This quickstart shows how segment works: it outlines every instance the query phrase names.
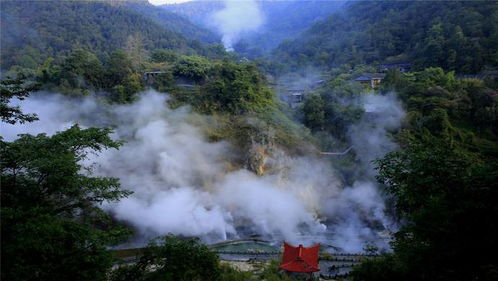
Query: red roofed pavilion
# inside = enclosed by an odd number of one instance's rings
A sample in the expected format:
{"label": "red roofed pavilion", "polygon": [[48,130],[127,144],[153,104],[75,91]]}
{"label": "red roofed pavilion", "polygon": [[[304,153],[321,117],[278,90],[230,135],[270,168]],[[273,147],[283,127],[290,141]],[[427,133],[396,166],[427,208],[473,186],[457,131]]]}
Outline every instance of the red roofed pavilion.
{"label": "red roofed pavilion", "polygon": [[284,251],[282,260],[281,264],[278,268],[293,272],[312,273],[320,270],[318,263],[318,256],[320,245],[318,244],[314,245],[310,247],[304,247],[300,244],[297,248],[285,242],[284,243]]}

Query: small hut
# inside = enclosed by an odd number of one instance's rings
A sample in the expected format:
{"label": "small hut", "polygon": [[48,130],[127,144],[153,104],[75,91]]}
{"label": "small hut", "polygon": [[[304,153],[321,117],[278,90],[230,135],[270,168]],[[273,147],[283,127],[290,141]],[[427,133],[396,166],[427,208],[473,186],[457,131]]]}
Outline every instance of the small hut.
{"label": "small hut", "polygon": [[385,78],[386,74],[382,73],[367,73],[360,76],[355,79],[354,80],[363,84],[369,85],[372,89],[378,86],[382,81]]}
{"label": "small hut", "polygon": [[301,244],[297,247],[291,245],[285,242],[284,243],[284,250],[281,264],[280,264],[279,268],[292,273],[308,273],[311,279],[313,273],[320,270],[318,262],[318,257],[320,245],[318,244],[314,245],[310,247],[304,247]]}

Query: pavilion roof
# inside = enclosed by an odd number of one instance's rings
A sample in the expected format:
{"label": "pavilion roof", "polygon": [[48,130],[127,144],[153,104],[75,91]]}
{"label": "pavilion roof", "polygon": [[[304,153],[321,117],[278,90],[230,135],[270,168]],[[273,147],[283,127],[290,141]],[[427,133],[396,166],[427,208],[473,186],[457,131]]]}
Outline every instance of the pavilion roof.
{"label": "pavilion roof", "polygon": [[296,247],[284,242],[284,251],[282,260],[281,264],[278,268],[293,272],[304,272],[309,273],[319,271],[318,259],[318,255],[320,246],[319,244],[314,245],[310,247],[305,247],[301,244]]}

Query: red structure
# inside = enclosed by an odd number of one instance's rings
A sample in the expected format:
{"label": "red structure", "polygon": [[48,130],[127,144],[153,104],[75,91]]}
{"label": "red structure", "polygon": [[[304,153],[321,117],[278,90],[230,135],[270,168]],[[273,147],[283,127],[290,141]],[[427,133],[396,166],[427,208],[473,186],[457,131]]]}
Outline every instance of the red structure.
{"label": "red structure", "polygon": [[284,243],[284,251],[282,260],[281,264],[278,268],[292,272],[311,273],[315,272],[320,270],[318,263],[318,255],[320,246],[319,244],[309,247],[304,247],[301,245],[295,247],[285,242]]}

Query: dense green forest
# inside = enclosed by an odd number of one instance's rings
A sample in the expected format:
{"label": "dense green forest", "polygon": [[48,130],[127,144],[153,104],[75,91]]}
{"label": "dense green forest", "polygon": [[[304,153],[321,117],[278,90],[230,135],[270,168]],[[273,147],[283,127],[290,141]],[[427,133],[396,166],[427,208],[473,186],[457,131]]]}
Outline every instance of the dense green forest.
{"label": "dense green forest", "polygon": [[171,49],[187,54],[200,54],[210,56],[215,56],[217,51],[211,51],[211,47],[204,45],[193,39],[188,39],[183,35],[165,27],[172,25],[177,32],[180,27],[189,36],[203,38],[204,31],[175,17],[166,18],[167,11],[151,12],[149,7],[139,3],[124,3],[127,5],[111,5],[112,3],[92,1],[3,1],[1,2],[2,64],[3,70],[14,65],[33,68],[43,63],[47,58],[67,55],[71,50],[82,49],[93,52],[101,59],[107,58],[111,52],[138,44],[149,50],[160,48]]}
{"label": "dense green forest", "polygon": [[145,3],[131,1],[122,5],[127,9],[136,12],[170,30],[181,34],[187,38],[197,40],[206,43],[216,43],[220,41],[220,38],[213,32],[192,23],[183,17],[174,13],[170,12],[165,9],[159,9],[144,1]]}
{"label": "dense green forest", "polygon": [[[382,258],[365,262],[353,271],[352,280],[493,280],[497,278],[497,259],[492,253],[498,249],[495,237],[498,233],[497,184],[498,178],[498,93],[495,80],[465,79],[456,79],[453,72],[446,72],[441,68],[427,68],[422,71],[402,74],[397,71],[389,71],[381,87],[376,90],[378,95],[387,95],[396,92],[407,112],[402,129],[393,133],[393,137],[402,148],[376,160],[378,179],[384,186],[386,194],[390,195],[401,225],[392,242],[394,254],[385,254]],[[298,111],[304,124],[326,145],[331,135],[334,142],[348,142],[348,128],[363,117],[363,109],[352,102],[371,90],[350,81],[357,73],[335,69],[330,80],[306,97]],[[348,167],[343,165],[343,172],[348,172]]]}
{"label": "dense green forest", "polygon": [[498,66],[498,3],[494,1],[353,1],[344,9],[329,16],[329,18],[316,24],[299,36],[280,45],[274,54],[276,63],[283,63],[287,69],[298,69],[303,66],[312,65],[328,68],[344,64],[356,65],[378,63],[386,61],[410,61],[418,71],[431,66],[437,66],[460,73],[477,73],[487,66],[494,67]]}
{"label": "dense green forest", "polygon": [[365,263],[355,271],[353,280],[495,280],[498,276],[498,260],[492,253],[498,248],[495,237],[498,232],[496,203],[498,199],[498,142],[497,95],[496,86],[492,89],[480,80],[470,79],[456,80],[452,72],[446,74],[441,68],[429,68],[409,78],[394,72],[390,73],[384,87],[398,92],[406,105],[408,112],[405,128],[397,136],[404,149],[398,152],[392,152],[377,161],[378,180],[386,185],[386,192],[393,195],[397,210],[405,222],[395,236],[393,243],[394,253],[379,260]]}

